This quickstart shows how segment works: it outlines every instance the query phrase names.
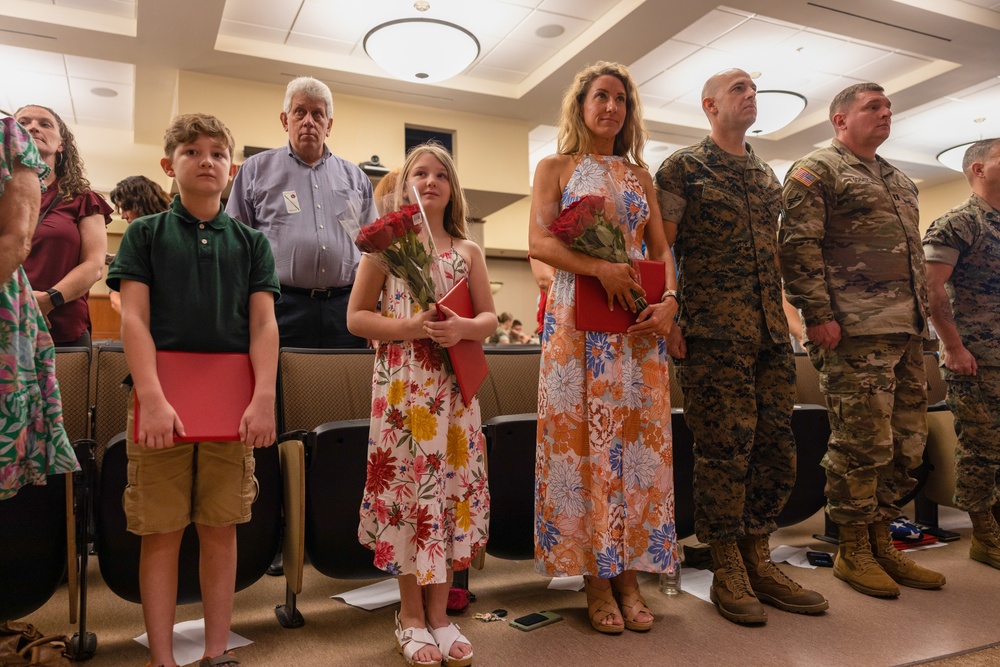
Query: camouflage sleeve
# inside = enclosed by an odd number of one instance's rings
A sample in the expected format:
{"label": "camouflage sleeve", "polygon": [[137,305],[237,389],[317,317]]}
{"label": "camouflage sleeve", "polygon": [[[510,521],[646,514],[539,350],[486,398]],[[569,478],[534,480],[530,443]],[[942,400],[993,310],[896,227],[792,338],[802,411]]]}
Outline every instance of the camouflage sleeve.
{"label": "camouflage sleeve", "polygon": [[946,214],[933,222],[925,234],[923,241],[923,246],[926,260],[955,266],[958,262],[960,255],[975,243],[978,226],[972,215],[952,215]]}
{"label": "camouflage sleeve", "polygon": [[809,169],[797,163],[791,169],[783,187],[783,205],[782,222],[779,232],[779,253],[787,300],[802,312],[803,320],[808,327],[834,320],[825,274],[822,247],[827,222],[826,185],[814,169]]}
{"label": "camouflage sleeve", "polygon": [[672,155],[662,163],[656,174],[656,193],[662,219],[677,224],[681,222],[686,206],[686,201],[684,197],[684,181],[682,171],[682,164]]}

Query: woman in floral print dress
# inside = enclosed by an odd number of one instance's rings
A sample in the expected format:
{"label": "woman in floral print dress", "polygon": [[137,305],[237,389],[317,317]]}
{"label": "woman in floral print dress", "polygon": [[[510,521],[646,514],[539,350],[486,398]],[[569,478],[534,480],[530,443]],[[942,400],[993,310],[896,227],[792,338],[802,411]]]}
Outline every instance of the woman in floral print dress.
{"label": "woman in floral print dress", "polygon": [[425,144],[412,149],[403,166],[396,197],[401,198],[405,187],[415,186],[428,221],[441,269],[436,287],[439,296],[467,276],[476,317],[463,319],[445,308],[446,319],[437,321],[434,309],[423,311],[411,299],[402,281],[387,277],[369,256],[362,259],[348,307],[348,325],[353,334],[378,341],[373,382],[373,400],[366,487],[361,509],[359,540],[374,551],[374,565],[398,577],[401,601],[396,630],[397,645],[408,664],[462,667],[472,663],[472,646],[446,616],[446,603],[453,571],[467,569],[476,553],[487,542],[489,503],[485,466],[485,447],[477,399],[465,406],[455,377],[443,365],[444,349],[463,339],[483,341],[498,326],[483,253],[477,244],[467,239],[466,205],[450,155],[438,144]]}
{"label": "woman in floral print dress", "polygon": [[27,131],[10,118],[3,118],[0,123],[0,281],[0,378],[0,500],[14,496],[21,487],[31,484],[45,484],[47,476],[78,470],[77,461],[64,428],[59,390],[55,377],[55,353],[52,340],[21,264],[26,256],[38,214],[41,187],[39,179],[49,172]]}
{"label": "woman in floral print dress", "polygon": [[598,277],[616,308],[634,308],[630,290],[642,290],[630,265],[609,263],[568,249],[545,229],[561,210],[584,195],[599,194],[614,202],[630,258],[641,258],[643,242],[651,259],[665,261],[667,289],[675,288],[674,263],[664,235],[651,177],[640,157],[645,138],[637,90],[625,67],[602,61],[580,72],[564,96],[559,130],[559,153],[541,160],[535,172],[532,207],[530,233],[530,256],[556,268],[545,313],[538,409],[538,436],[536,466],[536,571],[549,576],[585,575],[590,621],[596,631],[617,635],[625,629],[646,631],[654,620],[639,591],[635,571],[664,572],[676,568],[669,382],[665,339],[679,304],[668,296],[639,313],[638,323],[622,334],[576,330],[575,273]]}

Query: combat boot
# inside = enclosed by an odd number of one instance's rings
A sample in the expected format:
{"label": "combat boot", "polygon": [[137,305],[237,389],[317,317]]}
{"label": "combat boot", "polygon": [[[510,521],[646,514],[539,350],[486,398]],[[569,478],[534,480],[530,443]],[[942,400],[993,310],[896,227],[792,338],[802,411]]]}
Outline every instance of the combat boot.
{"label": "combat boot", "polygon": [[873,554],[877,562],[886,573],[897,583],[914,588],[927,589],[936,589],[941,587],[947,582],[944,575],[920,566],[900,551],[896,549],[892,541],[889,520],[882,520],[873,523],[869,526]]}
{"label": "combat boot", "polygon": [[761,624],[766,622],[767,618],[765,609],[755,595],[750,584],[739,549],[735,540],[723,542],[709,542],[713,563],[714,574],[709,597],[724,618],[736,623],[745,624]]}
{"label": "combat boot", "polygon": [[737,542],[752,590],[760,601],[774,606],[782,610],[795,613],[814,614],[828,609],[829,603],[820,593],[804,588],[782,572],[772,560],[769,547],[769,535],[748,535],[740,538]]}
{"label": "combat boot", "polygon": [[899,596],[900,588],[882,568],[873,556],[867,525],[839,525],[839,547],[835,556],[833,570],[834,576],[847,583],[856,590],[865,594],[877,597],[893,598]]}
{"label": "combat boot", "polygon": [[973,530],[970,548],[970,558],[1000,569],[1000,529],[992,512],[969,512],[973,525]]}

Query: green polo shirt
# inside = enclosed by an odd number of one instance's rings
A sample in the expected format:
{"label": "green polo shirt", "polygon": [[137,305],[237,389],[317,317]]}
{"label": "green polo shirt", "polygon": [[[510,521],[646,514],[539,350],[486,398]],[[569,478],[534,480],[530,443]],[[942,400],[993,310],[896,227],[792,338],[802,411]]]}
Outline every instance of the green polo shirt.
{"label": "green polo shirt", "polygon": [[269,242],[263,234],[229,217],[221,208],[217,216],[209,221],[200,221],[189,213],[176,195],[169,211],[137,219],[128,226],[108,273],[107,286],[119,292],[121,280],[133,280],[148,285],[150,292],[150,330],[157,349],[214,352],[249,352],[249,299],[251,293],[261,291],[280,292]]}

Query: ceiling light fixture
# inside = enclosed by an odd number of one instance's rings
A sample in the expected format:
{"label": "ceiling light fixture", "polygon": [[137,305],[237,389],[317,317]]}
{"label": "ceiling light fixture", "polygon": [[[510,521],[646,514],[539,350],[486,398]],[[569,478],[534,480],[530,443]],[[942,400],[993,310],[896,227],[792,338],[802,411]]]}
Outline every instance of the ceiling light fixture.
{"label": "ceiling light fixture", "polygon": [[781,90],[759,90],[757,94],[757,119],[753,126],[748,130],[748,134],[755,136],[761,136],[775,132],[785,127],[797,118],[807,105],[807,99],[802,95],[794,92]]}
{"label": "ceiling light fixture", "polygon": [[939,153],[936,158],[941,164],[948,168],[958,172],[963,172],[962,165],[965,153],[976,141],[971,141],[966,143],[949,148]]}
{"label": "ceiling light fixture", "polygon": [[117,91],[111,88],[107,87],[94,87],[89,91],[96,96],[108,98],[115,97],[119,94]]}
{"label": "ceiling light fixture", "polygon": [[407,18],[385,22],[371,29],[366,35],[363,43],[366,53],[385,71],[397,78],[413,82],[431,83],[448,79],[465,70],[480,54],[480,45],[475,36],[465,28],[449,22],[426,18]]}

